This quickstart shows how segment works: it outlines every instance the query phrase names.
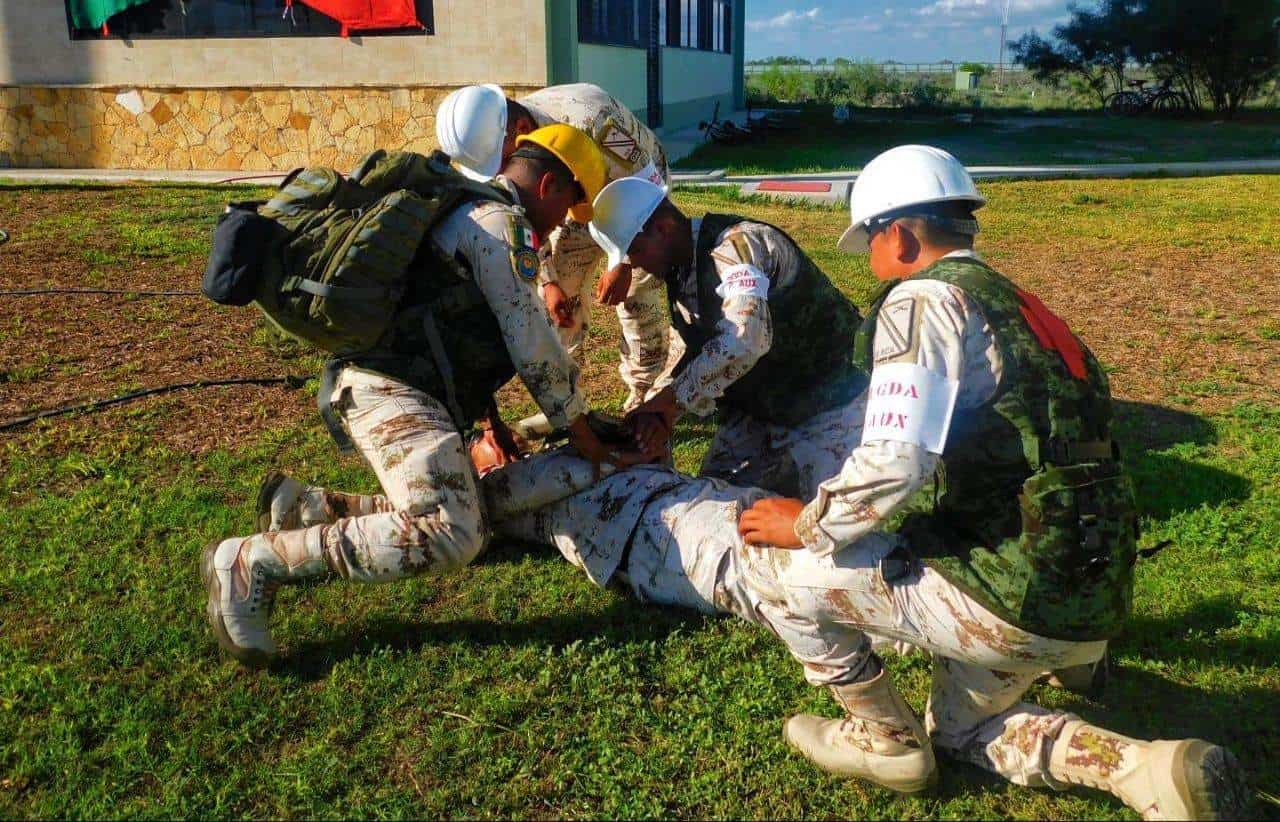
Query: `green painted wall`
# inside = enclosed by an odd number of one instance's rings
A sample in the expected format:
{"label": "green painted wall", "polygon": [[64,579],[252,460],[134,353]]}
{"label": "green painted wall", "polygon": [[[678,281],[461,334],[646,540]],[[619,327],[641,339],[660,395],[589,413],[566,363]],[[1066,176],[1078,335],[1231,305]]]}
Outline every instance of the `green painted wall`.
{"label": "green painted wall", "polygon": [[578,66],[577,81],[593,83],[600,86],[642,118],[647,107],[647,54],[645,50],[633,48],[608,46],[583,43],[578,46]]}
{"label": "green painted wall", "polygon": [[737,59],[736,55],[680,48],[664,47],[662,53],[663,112],[663,126],[666,131],[677,130],[711,118],[716,102],[720,102],[720,113],[724,117],[736,109],[734,67]]}
{"label": "green painted wall", "polygon": [[578,74],[577,0],[546,0],[546,19],[547,85],[557,85],[576,82]]}

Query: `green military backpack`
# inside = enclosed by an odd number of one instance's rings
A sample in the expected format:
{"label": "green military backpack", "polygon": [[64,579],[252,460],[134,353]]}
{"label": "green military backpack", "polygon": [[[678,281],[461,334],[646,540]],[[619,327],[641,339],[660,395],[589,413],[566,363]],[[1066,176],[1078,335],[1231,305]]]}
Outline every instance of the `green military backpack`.
{"label": "green military backpack", "polygon": [[204,276],[203,292],[216,302],[233,305],[256,304],[271,322],[285,334],[342,358],[374,349],[393,320],[408,288],[409,271],[432,228],[464,202],[487,199],[511,202],[507,194],[494,186],[469,180],[451,167],[448,156],[436,151],[433,155],[379,151],[366,156],[349,178],[323,166],[303,169],[288,176],[271,200],[230,204],[215,229],[212,254]]}

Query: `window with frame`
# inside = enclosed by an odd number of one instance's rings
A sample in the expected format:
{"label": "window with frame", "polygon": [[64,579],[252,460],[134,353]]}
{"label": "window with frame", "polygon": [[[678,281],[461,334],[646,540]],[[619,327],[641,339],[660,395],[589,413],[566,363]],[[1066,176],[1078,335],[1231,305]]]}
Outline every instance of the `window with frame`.
{"label": "window with frame", "polygon": [[662,44],[669,46],[727,53],[732,53],[732,0],[658,0],[660,4],[660,30],[666,34]]}
{"label": "window with frame", "polygon": [[578,29],[580,42],[643,48],[648,44],[651,3],[657,3],[659,45],[728,53],[732,52],[732,0],[578,0]]}
{"label": "window with frame", "polygon": [[578,30],[580,42],[640,48],[648,46],[650,0],[578,0]]}
{"label": "window with frame", "polygon": [[[298,0],[289,5],[285,0],[148,0],[110,17],[105,29],[75,29],[69,0],[64,0],[71,39],[214,38],[223,37],[340,36],[342,27],[338,21],[310,8]],[[360,30],[354,33],[365,37],[392,34],[434,34],[433,0],[414,0],[417,15],[425,29]]]}

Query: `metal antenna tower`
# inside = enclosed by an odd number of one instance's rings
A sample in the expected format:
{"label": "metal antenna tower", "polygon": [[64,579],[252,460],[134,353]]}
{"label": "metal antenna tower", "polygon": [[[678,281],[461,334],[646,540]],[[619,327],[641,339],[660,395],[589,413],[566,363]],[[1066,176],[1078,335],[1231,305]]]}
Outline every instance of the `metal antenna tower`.
{"label": "metal antenna tower", "polygon": [[1006,44],[1008,22],[1010,12],[1011,0],[1005,0],[1003,10],[1000,35],[998,70],[997,91],[1003,91],[1004,73],[1004,60]]}

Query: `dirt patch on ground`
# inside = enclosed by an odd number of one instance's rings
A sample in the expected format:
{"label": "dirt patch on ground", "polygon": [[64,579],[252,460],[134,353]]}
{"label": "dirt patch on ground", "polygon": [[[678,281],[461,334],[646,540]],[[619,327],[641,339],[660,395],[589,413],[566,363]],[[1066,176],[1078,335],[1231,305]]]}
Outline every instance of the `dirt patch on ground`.
{"label": "dirt patch on ground", "polygon": [[[240,377],[312,376],[312,359],[267,334],[253,309],[225,309],[201,297],[47,296],[0,297],[0,421],[38,411],[172,383]],[[71,288],[136,288],[142,290],[198,290],[204,259],[188,249],[205,241],[217,205],[208,202],[209,219],[181,221],[157,231],[126,222],[119,210],[128,207],[129,195],[120,189],[91,190],[0,190],[2,225],[13,238],[0,248],[0,289]],[[312,406],[309,396],[281,387],[237,386],[194,390],[152,398],[95,415],[95,425],[141,427],[162,443],[193,454],[231,444],[266,428],[295,421]],[[65,420],[38,426],[42,440],[78,426]],[[32,428],[5,437],[32,437]],[[197,201],[193,214],[201,214],[204,203]]]}
{"label": "dirt patch on ground", "polygon": [[1218,411],[1243,401],[1280,402],[1280,282],[1274,274],[1280,267],[1280,255],[1254,252],[1206,254],[1186,249],[1166,248],[1142,258],[1127,257],[1118,269],[1116,255],[1082,253],[1076,249],[1034,243],[1006,245],[991,255],[992,262],[1055,308],[1111,371],[1112,389],[1116,398],[1175,405],[1199,412]]}

